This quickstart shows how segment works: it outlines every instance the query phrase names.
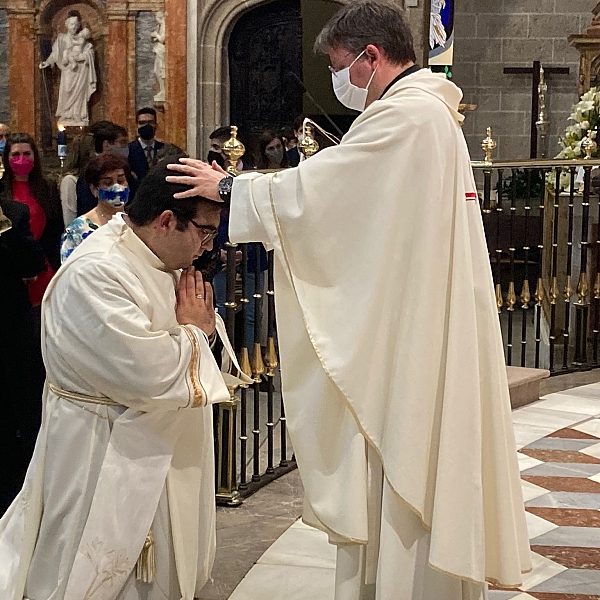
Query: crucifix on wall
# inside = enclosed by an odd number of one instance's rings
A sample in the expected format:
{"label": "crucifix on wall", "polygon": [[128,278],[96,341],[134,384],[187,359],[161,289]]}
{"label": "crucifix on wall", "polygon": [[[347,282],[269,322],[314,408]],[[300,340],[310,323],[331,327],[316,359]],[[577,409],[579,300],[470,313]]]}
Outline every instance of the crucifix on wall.
{"label": "crucifix on wall", "polygon": [[[538,157],[538,132],[536,124],[538,119],[539,109],[539,101],[538,90],[540,83],[540,77],[541,61],[534,61],[532,67],[504,67],[504,74],[527,75],[532,76],[532,98],[530,144],[530,158],[534,159]],[[571,70],[567,67],[549,67],[544,66],[544,72],[546,76],[557,74],[569,74]]]}

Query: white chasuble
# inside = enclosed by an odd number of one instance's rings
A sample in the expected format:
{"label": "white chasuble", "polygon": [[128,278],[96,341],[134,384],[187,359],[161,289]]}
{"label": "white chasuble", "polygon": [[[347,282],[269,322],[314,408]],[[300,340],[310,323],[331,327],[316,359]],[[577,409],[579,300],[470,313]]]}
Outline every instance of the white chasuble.
{"label": "white chasuble", "polygon": [[456,86],[426,69],[399,80],[357,118],[339,146],[325,149],[296,168],[273,174],[247,174],[234,180],[229,237],[235,242],[261,241],[276,252],[275,278],[283,393],[287,419],[306,494],[304,521],[328,533],[331,542],[338,545],[336,600],[378,599],[411,600],[478,600],[485,596],[486,582],[518,587],[531,564],[510,408],[508,386],[491,274],[476,190],[458,108],[462,94]]}
{"label": "white chasuble", "polygon": [[[169,271],[118,215],[78,247],[51,282],[43,302],[42,344],[47,374],[42,427],[23,489],[0,522],[0,597],[4,600],[172,600],[193,600],[210,576],[215,547],[215,518],[212,404],[230,398],[224,379],[212,355],[206,335],[194,326],[178,326],[175,315],[177,273]],[[135,566],[150,531],[153,535],[156,573],[152,583],[136,579]],[[218,332],[226,338],[222,322],[218,320]],[[86,403],[86,395],[96,399]]]}

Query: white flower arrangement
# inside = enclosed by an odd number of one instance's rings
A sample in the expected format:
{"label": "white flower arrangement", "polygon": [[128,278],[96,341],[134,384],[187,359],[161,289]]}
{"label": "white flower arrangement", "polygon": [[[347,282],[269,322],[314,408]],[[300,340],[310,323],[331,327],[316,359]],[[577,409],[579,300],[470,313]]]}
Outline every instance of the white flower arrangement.
{"label": "white flower arrangement", "polygon": [[[592,88],[583,95],[577,104],[573,106],[572,113],[567,120],[573,123],[566,127],[564,135],[558,140],[562,149],[554,158],[566,160],[584,159],[585,152],[582,148],[582,143],[589,130],[595,130],[600,124],[600,91],[596,88]],[[568,191],[570,187],[570,171],[562,169],[560,185],[563,190]],[[549,189],[554,189],[555,183],[555,176],[551,171],[547,176],[546,180]],[[596,158],[600,152],[596,148],[591,157]]]}

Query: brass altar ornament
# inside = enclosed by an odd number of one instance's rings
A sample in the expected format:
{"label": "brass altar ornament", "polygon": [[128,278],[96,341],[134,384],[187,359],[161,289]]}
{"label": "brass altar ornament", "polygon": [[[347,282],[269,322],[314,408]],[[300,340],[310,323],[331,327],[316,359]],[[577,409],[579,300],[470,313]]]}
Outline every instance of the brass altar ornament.
{"label": "brass altar ornament", "polygon": [[12,222],[4,214],[1,207],[0,208],[0,236],[3,232],[4,233],[12,228]]}
{"label": "brass altar ornament", "polygon": [[481,146],[485,153],[485,164],[490,165],[492,164],[492,152],[497,148],[497,143],[492,137],[492,128],[488,126],[487,131],[487,137],[482,141]]}
{"label": "brass altar ornament", "polygon": [[245,145],[237,139],[238,131],[238,127],[232,124],[231,129],[231,136],[225,143],[222,148],[223,153],[227,158],[228,165],[226,171],[233,176],[238,176],[237,164],[239,160],[245,153]]}
{"label": "brass altar ornament", "polygon": [[581,144],[581,148],[585,153],[585,160],[589,160],[592,159],[592,155],[598,147],[596,140],[595,142],[597,132],[592,130],[588,130],[587,134]]}
{"label": "brass altar ornament", "polygon": [[307,159],[311,157],[318,152],[319,148],[319,144],[314,138],[314,128],[312,124],[308,122],[304,122],[303,127],[304,135],[302,140],[297,145],[299,152]]}

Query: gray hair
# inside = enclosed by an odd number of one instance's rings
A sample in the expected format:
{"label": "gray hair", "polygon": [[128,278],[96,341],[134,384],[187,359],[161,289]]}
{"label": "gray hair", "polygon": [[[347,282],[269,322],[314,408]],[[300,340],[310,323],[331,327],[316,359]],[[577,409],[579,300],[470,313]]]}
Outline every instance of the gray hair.
{"label": "gray hair", "polygon": [[340,9],[328,22],[318,36],[314,45],[314,51],[324,53],[339,47],[346,49],[356,55],[360,54],[369,44],[375,45],[384,52],[388,60],[396,64],[405,64],[411,62],[416,62],[412,33],[406,21],[403,9],[387,0],[353,0]]}

